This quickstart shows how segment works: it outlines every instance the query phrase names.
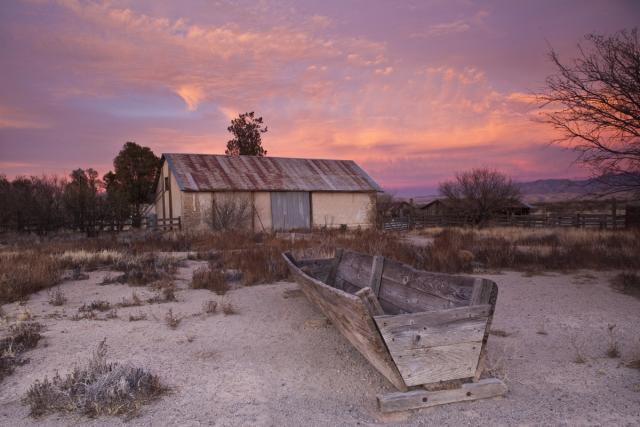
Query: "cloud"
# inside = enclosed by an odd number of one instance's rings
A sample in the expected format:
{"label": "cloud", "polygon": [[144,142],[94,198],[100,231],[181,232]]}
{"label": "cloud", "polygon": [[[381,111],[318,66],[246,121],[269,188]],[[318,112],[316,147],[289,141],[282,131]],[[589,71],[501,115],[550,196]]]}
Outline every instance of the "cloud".
{"label": "cloud", "polygon": [[426,33],[429,36],[441,36],[450,34],[461,33],[468,31],[471,27],[468,23],[463,20],[457,20],[452,22],[436,24],[429,27]]}
{"label": "cloud", "polygon": [[[361,162],[382,185],[414,187],[435,182],[456,170],[485,163],[530,173],[534,168],[522,158],[551,139],[551,130],[531,122],[531,107],[522,91],[497,87],[486,68],[476,64],[476,56],[455,52],[454,60],[413,58],[382,33],[361,35],[356,29],[340,30],[340,18],[287,11],[277,18],[252,16],[250,21],[229,18],[222,7],[188,13],[189,8],[145,7],[141,3],[124,0],[101,3],[68,0],[46,5],[20,4],[24,8],[35,8],[51,17],[39,22],[33,9],[1,21],[8,45],[5,71],[9,77],[0,80],[0,104],[12,106],[9,114],[0,109],[0,145],[3,161],[41,166],[43,170],[66,171],[79,166],[110,167],[108,161],[126,140],[134,140],[159,152],[224,152],[228,122],[242,112],[251,110],[264,117],[270,131],[262,136],[270,155],[299,157],[348,158]],[[468,32],[477,22],[472,19],[432,24],[430,36]],[[49,160],[59,156],[55,166]],[[540,175],[549,171],[540,166]]]}

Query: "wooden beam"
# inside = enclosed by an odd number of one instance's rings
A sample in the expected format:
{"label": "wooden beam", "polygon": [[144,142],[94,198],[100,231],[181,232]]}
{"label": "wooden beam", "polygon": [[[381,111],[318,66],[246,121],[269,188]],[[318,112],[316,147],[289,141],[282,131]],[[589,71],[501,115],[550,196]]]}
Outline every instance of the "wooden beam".
{"label": "wooden beam", "polygon": [[463,384],[461,388],[449,390],[434,391],[416,390],[405,392],[397,392],[380,395],[378,397],[378,403],[379,407],[382,412],[404,411],[413,409],[417,409],[452,403],[482,399],[495,397],[504,395],[508,390],[507,386],[500,380],[493,378],[488,378],[475,383],[471,383]]}
{"label": "wooden beam", "polygon": [[377,316],[384,315],[385,313],[372,289],[368,287],[365,287],[356,292],[355,295],[359,297],[363,302],[372,316]]}
{"label": "wooden beam", "polygon": [[373,256],[373,263],[371,271],[371,275],[369,283],[369,286],[372,290],[376,297],[379,296],[380,286],[384,264],[384,256]]}
{"label": "wooden beam", "polygon": [[336,277],[337,273],[342,257],[343,253],[343,249],[339,248],[335,252],[335,256],[333,260],[329,274],[327,278],[327,285],[331,286],[335,284]]}

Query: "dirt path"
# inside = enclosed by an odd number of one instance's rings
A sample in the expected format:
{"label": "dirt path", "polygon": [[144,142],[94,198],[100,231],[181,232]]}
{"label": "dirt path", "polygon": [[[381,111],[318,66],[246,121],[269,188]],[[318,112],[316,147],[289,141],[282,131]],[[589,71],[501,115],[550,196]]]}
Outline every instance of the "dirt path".
{"label": "dirt path", "polygon": [[[507,337],[491,336],[489,351],[511,390],[505,398],[450,405],[408,413],[382,415],[376,410],[375,394],[394,390],[324,319],[290,282],[232,290],[226,297],[237,309],[239,314],[226,316],[220,313],[208,317],[201,314],[203,301],[222,298],[206,290],[185,289],[195,262],[189,262],[189,267],[180,270],[178,302],[119,309],[117,320],[69,320],[81,304],[100,298],[116,304],[136,290],[142,298],[153,294],[146,289],[117,285],[97,286],[106,272],[93,272],[90,280],[65,283],[62,288],[69,300],[62,309],[48,305],[46,292],[34,295],[26,305],[36,319],[46,325],[45,338],[28,355],[32,362],[19,368],[0,385],[0,425],[117,425],[123,423],[119,418],[88,419],[72,416],[51,416],[35,422],[19,400],[32,382],[58,370],[64,375],[76,364],[83,364],[100,340],[106,337],[111,360],[129,361],[152,370],[174,389],[171,395],[143,409],[141,415],[127,425],[262,425],[375,425],[380,424],[429,425],[640,425],[640,371],[625,367],[621,361],[640,355],[640,300],[613,292],[607,285],[607,274],[601,273],[524,277],[518,273],[488,276],[501,286],[493,328],[507,332]],[[607,323],[616,323],[623,359],[607,359]],[[163,321],[168,308],[184,317],[177,329],[172,331]],[[580,346],[588,362],[576,365],[574,341]],[[128,322],[129,313],[146,312],[148,320]],[[9,315],[20,310],[15,304],[2,306]],[[540,334],[543,322],[546,335]]]}

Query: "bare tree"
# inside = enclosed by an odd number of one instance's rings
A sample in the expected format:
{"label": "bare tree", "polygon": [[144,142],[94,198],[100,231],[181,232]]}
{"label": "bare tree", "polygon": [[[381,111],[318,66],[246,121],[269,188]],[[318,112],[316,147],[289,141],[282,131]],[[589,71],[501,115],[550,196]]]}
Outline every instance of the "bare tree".
{"label": "bare tree", "polygon": [[556,74],[549,76],[546,81],[546,92],[537,95],[543,106],[550,107],[543,120],[562,132],[559,142],[570,142],[580,154],[579,160],[590,167],[599,181],[608,186],[608,193],[632,191],[640,195],[640,47],[637,28],[629,31],[623,30],[611,36],[591,34],[586,36],[588,46],[578,45],[579,56],[569,64],[561,62],[558,53],[552,49],[549,55],[557,70]]}
{"label": "bare tree", "polygon": [[493,216],[512,206],[520,200],[520,191],[516,184],[507,176],[497,171],[486,169],[476,169],[456,174],[455,180],[443,182],[439,187],[439,192],[447,198],[455,212],[468,218],[475,224],[483,224]]}
{"label": "bare tree", "polygon": [[210,218],[210,224],[212,228],[217,231],[230,231],[246,228],[251,217],[251,206],[249,202],[243,199],[226,198],[221,200],[213,200]]}

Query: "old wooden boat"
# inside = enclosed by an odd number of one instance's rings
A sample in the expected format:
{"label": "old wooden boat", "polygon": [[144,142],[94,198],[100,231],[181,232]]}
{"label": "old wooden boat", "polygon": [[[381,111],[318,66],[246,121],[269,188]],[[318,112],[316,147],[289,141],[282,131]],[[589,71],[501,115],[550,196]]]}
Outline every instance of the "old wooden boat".
{"label": "old wooden boat", "polygon": [[301,287],[307,298],[318,307],[367,360],[400,391],[378,396],[380,410],[387,411],[411,409],[453,402],[497,396],[505,393],[507,389],[502,381],[491,378],[481,380],[488,336],[498,293],[497,284],[487,279],[426,272],[380,256],[373,256],[345,250],[337,250],[334,259],[297,259],[289,253],[283,254],[292,276]]}

